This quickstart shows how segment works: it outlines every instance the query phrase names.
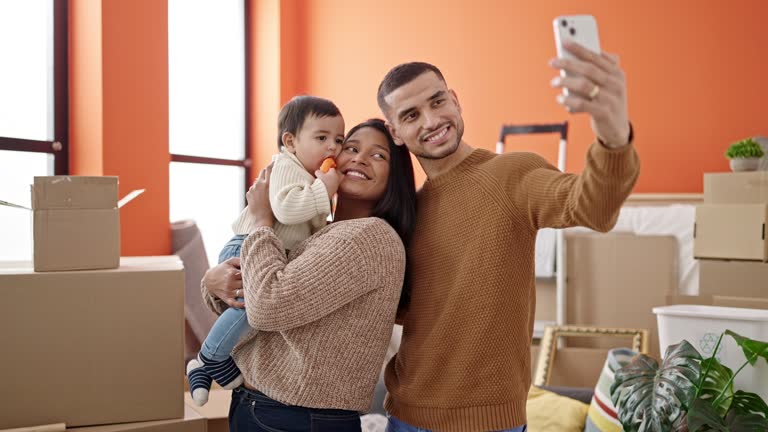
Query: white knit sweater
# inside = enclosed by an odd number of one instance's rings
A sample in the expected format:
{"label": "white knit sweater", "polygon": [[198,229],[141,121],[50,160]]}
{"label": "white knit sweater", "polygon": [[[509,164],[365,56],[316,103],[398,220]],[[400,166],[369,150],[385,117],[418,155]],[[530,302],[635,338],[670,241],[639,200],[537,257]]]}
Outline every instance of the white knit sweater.
{"label": "white knit sweater", "polygon": [[[286,250],[292,250],[301,242],[326,225],[328,216],[331,211],[330,199],[324,183],[309,173],[295,155],[287,151],[282,151],[276,156],[270,179],[269,194],[271,207],[276,219],[274,229],[275,233],[282,241]],[[235,234],[248,234],[253,230],[252,223],[254,222],[247,206],[231,226]]]}

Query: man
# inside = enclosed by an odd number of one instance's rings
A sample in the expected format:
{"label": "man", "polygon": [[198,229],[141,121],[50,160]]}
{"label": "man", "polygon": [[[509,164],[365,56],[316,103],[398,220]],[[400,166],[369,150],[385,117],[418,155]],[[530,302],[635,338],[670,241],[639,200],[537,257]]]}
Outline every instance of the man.
{"label": "man", "polygon": [[428,178],[418,195],[417,227],[408,248],[410,304],[399,318],[404,327],[399,353],[388,363],[384,377],[389,392],[385,404],[390,416],[388,431],[525,431],[527,394],[530,384],[530,348],[535,306],[534,247],[538,228],[584,226],[604,232],[613,228],[621,206],[635,184],[639,171],[639,160],[633,146],[631,128],[628,120],[624,75],[614,55],[596,54],[574,43],[566,46],[577,58],[552,60],[551,66],[568,72],[570,77],[553,79],[553,87],[570,89],[569,96],[558,95],[558,101],[570,112],[589,113],[596,140],[588,150],[586,167],[580,175],[562,174],[536,154],[525,153],[497,154],[473,148],[462,140],[464,128],[460,103],[436,67],[422,62],[399,65],[387,74],[380,85],[377,100],[397,144],[404,145],[417,157]]}

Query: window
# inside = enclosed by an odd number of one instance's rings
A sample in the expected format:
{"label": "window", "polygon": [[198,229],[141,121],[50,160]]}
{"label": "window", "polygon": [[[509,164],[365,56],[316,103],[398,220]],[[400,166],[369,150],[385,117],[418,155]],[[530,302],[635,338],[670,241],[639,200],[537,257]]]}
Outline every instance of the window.
{"label": "window", "polygon": [[[30,207],[30,185],[34,176],[51,175],[64,175],[68,173],[68,80],[67,51],[68,47],[67,2],[55,0],[2,0],[0,4],[0,58],[4,59],[0,73],[0,199]],[[32,238],[31,215],[28,211],[0,206],[0,260],[32,260]]]}
{"label": "window", "polygon": [[168,0],[169,37],[169,126],[171,161],[170,168],[170,221],[189,219],[195,220],[202,234],[210,265],[216,264],[219,251],[232,235],[231,224],[245,205],[245,192],[250,176],[246,123],[246,6],[244,0]]}

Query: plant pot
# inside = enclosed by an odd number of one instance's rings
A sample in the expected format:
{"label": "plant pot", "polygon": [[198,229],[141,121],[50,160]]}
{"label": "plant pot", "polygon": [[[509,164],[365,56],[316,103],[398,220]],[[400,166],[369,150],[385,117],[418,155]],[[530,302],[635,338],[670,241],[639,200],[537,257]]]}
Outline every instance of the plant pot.
{"label": "plant pot", "polygon": [[730,167],[734,172],[747,171],[754,171],[758,169],[760,162],[760,158],[735,158],[730,160]]}

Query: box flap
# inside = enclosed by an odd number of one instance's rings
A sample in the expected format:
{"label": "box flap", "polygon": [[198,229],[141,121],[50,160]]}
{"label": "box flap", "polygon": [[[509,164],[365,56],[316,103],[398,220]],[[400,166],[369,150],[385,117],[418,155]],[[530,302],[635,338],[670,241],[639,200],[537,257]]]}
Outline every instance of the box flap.
{"label": "box flap", "polygon": [[145,189],[139,189],[131,192],[124,197],[118,201],[118,208],[121,208],[128,203],[140,195],[145,192]]}
{"label": "box flap", "polygon": [[16,204],[1,200],[0,201],[0,206],[7,206],[7,207],[23,209],[27,210],[31,210],[30,208],[26,207]]}
{"label": "box flap", "polygon": [[118,187],[118,178],[114,176],[45,176],[34,178],[34,184],[32,190],[32,208],[36,210],[45,209],[112,209],[117,207]]}

